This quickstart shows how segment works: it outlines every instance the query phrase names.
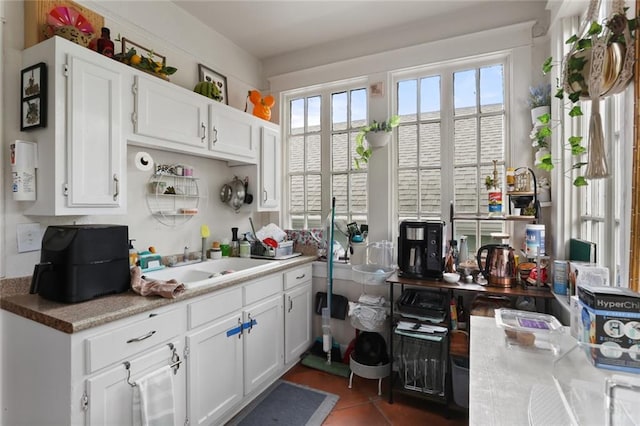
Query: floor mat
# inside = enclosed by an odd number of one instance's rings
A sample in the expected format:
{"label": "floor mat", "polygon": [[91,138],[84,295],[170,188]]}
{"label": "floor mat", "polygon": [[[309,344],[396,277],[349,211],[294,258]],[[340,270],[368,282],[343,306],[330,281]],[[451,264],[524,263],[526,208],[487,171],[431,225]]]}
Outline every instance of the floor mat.
{"label": "floor mat", "polygon": [[259,396],[227,424],[231,426],[265,426],[269,425],[288,426],[305,426],[321,425],[335,405],[339,397],[333,394],[282,380],[278,381]]}

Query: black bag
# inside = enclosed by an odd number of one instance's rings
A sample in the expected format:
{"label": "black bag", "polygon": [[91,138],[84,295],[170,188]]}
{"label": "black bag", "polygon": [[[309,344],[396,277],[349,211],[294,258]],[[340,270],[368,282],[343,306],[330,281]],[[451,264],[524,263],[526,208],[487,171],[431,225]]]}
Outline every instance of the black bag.
{"label": "black bag", "polygon": [[[332,293],[331,304],[331,311],[330,313],[332,318],[344,320],[346,318],[348,311],[348,300],[346,297]],[[328,294],[324,292],[317,292],[315,300],[315,313],[321,316],[322,312],[322,308],[327,307],[327,300]]]}
{"label": "black bag", "polygon": [[371,366],[383,365],[389,363],[389,357],[387,352],[386,343],[382,335],[376,332],[368,332],[360,332],[356,339],[353,359],[358,363]]}

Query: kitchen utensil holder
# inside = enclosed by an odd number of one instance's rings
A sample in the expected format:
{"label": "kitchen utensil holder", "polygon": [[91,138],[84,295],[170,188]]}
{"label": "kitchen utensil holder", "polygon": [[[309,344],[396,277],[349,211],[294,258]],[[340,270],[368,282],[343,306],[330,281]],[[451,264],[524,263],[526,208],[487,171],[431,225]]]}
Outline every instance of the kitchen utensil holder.
{"label": "kitchen utensil holder", "polygon": [[[173,369],[174,376],[176,375],[180,365],[182,362],[177,352],[177,350],[173,343],[168,343],[167,345],[172,352],[171,358],[171,362],[168,366]],[[136,382],[131,382],[131,365],[129,361],[125,361],[123,364],[127,371],[127,376],[126,381],[132,388],[137,386]]]}

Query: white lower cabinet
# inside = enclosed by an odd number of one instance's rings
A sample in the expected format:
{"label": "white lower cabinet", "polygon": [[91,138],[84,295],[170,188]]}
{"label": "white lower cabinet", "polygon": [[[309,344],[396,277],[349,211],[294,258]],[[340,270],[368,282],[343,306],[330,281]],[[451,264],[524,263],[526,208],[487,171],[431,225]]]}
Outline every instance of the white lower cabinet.
{"label": "white lower cabinet", "polygon": [[226,317],[187,335],[186,343],[189,348],[188,373],[188,388],[187,395],[190,424],[200,425],[213,423],[243,399],[243,390],[242,335],[238,330],[242,325],[240,311],[236,314]]}
{"label": "white lower cabinet", "polygon": [[[163,367],[171,362],[173,350],[175,350],[182,360],[183,344],[179,339],[168,343],[129,360],[129,370],[120,363],[86,380],[87,408],[87,425],[133,425],[133,393],[134,389],[127,380],[134,383],[136,378]],[[175,425],[182,425],[186,417],[185,406],[186,367],[184,362],[173,368],[173,383],[175,418]],[[133,372],[129,378],[129,371]]]}
{"label": "white lower cabinet", "polygon": [[270,298],[245,309],[243,313],[244,323],[248,325],[244,332],[244,387],[245,395],[250,393],[278,373],[283,365],[283,330],[282,325],[283,317],[282,296],[278,294]]}
{"label": "white lower cabinet", "polygon": [[284,274],[284,336],[285,364],[288,365],[298,360],[300,356],[311,346],[312,340],[312,267],[309,265],[289,271]]}
{"label": "white lower cabinet", "polygon": [[311,343],[311,265],[271,275],[183,301],[176,301],[166,306],[75,333],[65,333],[2,309],[3,382],[11,384],[3,394],[2,424],[54,425],[131,425],[133,413],[133,388],[129,383],[180,358],[173,379],[176,425],[193,424],[213,425],[223,424],[277,379]]}

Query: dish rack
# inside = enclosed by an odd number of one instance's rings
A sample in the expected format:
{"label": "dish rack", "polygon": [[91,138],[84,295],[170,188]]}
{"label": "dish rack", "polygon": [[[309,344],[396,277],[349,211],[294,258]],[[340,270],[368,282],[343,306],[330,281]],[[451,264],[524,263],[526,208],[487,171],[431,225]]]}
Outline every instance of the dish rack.
{"label": "dish rack", "polygon": [[265,244],[261,243],[257,241],[253,241],[251,245],[251,255],[256,256],[276,258],[284,257],[285,256],[289,256],[293,254],[293,246],[294,242],[291,240],[289,241],[285,241],[279,242],[277,248],[270,247]]}

